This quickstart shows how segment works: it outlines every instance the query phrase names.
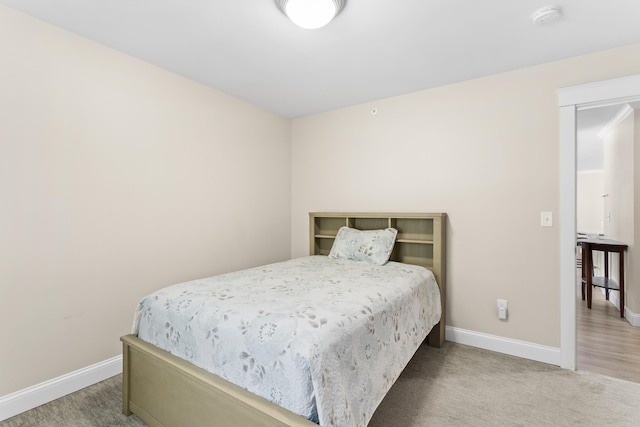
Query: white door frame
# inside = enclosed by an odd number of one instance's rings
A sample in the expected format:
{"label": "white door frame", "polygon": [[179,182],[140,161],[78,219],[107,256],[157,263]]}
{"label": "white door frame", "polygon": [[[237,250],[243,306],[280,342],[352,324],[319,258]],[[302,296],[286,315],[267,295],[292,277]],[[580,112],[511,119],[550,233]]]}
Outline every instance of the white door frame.
{"label": "white door frame", "polygon": [[559,203],[560,263],[560,367],[576,370],[576,279],[576,174],[576,119],[578,110],[632,102],[640,100],[640,75],[558,89],[558,96],[560,120],[559,126],[560,138],[560,199]]}

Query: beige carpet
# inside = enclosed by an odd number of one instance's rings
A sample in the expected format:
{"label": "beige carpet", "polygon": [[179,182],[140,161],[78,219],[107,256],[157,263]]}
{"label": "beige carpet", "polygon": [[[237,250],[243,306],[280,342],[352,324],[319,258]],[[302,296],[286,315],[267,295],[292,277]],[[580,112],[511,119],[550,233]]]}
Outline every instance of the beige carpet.
{"label": "beige carpet", "polygon": [[452,343],[445,343],[444,349],[435,349],[423,346],[412,360],[378,409],[369,427],[394,426],[553,426],[640,426],[640,384],[587,373],[570,371],[546,364]]}
{"label": "beige carpet", "polygon": [[[430,426],[620,426],[640,426],[640,384],[633,383],[593,374],[568,371],[549,365],[447,342],[441,350],[422,346],[377,411],[368,427],[397,426],[407,427]],[[121,398],[120,377],[118,376],[0,423],[1,427],[34,426],[42,427],[127,426],[145,426],[136,416],[124,417],[120,412]]]}

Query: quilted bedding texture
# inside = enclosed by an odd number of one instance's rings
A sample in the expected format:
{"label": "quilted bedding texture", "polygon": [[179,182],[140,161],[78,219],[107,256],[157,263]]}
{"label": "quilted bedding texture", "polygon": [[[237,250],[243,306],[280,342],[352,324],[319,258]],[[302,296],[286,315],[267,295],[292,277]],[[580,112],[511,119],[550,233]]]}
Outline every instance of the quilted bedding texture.
{"label": "quilted bedding texture", "polygon": [[432,272],[422,267],[392,262],[382,266],[348,260],[336,260],[321,256],[310,256],[170,286],[142,298],[136,310],[133,333],[148,342],[323,426],[366,426],[375,410],[431,329],[440,320],[441,310],[439,290]]}

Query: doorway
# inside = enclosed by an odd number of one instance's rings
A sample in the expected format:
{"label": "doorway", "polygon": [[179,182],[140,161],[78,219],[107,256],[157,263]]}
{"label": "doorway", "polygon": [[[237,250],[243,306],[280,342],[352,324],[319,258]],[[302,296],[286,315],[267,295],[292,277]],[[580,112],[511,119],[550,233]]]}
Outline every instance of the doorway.
{"label": "doorway", "polygon": [[[634,224],[636,216],[634,204],[635,144],[637,105],[626,103],[577,111],[577,195],[576,214],[578,238],[610,239],[631,245],[625,260],[627,272],[631,273],[634,262]],[[586,302],[582,300],[581,266],[576,265],[578,274],[576,283],[577,313],[577,352],[576,369],[640,383],[640,328],[632,326],[634,313],[627,308],[626,318],[621,318],[619,308],[621,301],[617,292],[612,292],[606,299],[602,288],[594,288],[592,308],[588,308]],[[594,252],[595,276],[605,275],[603,252]],[[617,268],[619,254],[609,256],[609,272],[618,281],[620,273]],[[635,291],[633,282],[635,275],[629,273],[627,285],[631,285],[631,295]],[[578,265],[581,260],[581,252],[578,246]]]}
{"label": "doorway", "polygon": [[576,261],[576,171],[577,111],[619,104],[626,102],[640,102],[640,75],[630,77],[559,89],[558,93],[560,120],[560,213],[559,217],[560,237],[560,304],[561,308],[560,319],[560,364],[563,368],[575,370],[577,357],[576,308],[575,286],[577,278]]}

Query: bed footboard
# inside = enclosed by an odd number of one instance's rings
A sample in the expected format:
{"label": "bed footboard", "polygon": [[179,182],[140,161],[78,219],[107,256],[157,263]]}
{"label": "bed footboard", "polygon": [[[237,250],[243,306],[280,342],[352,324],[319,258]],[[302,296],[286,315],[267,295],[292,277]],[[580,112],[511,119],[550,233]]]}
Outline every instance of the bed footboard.
{"label": "bed footboard", "polygon": [[132,335],[126,335],[121,338],[123,345],[123,414],[128,415],[134,413],[150,426],[189,426],[193,427],[214,425],[223,427],[240,426],[272,427],[289,426],[309,427],[317,425],[298,415],[284,409],[227,381],[151,345]]}

